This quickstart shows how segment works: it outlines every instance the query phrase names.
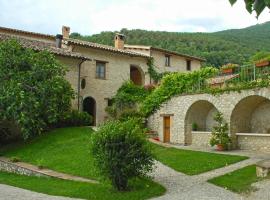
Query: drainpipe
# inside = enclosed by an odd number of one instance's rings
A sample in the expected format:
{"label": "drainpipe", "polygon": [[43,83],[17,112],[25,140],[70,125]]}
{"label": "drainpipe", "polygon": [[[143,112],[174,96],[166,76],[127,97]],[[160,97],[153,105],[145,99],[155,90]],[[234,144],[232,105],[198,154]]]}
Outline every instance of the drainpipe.
{"label": "drainpipe", "polygon": [[77,90],[78,94],[78,103],[77,101],[78,105],[78,111],[80,111],[80,90],[81,84],[80,86],[81,79],[80,81],[81,71],[81,66],[86,60],[87,59],[82,59],[78,65],[78,86]]}

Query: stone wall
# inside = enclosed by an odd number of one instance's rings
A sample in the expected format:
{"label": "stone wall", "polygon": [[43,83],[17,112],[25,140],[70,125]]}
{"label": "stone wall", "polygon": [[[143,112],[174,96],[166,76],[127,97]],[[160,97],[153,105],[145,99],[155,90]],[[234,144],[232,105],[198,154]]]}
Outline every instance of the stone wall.
{"label": "stone wall", "polygon": [[209,147],[210,145],[209,146],[209,141],[211,136],[211,132],[207,132],[193,131],[192,134],[192,145],[196,146]]}
{"label": "stone wall", "polygon": [[[269,129],[269,120],[265,120],[268,122],[263,122],[262,119],[269,119],[270,114],[267,107],[270,102],[270,88],[262,88],[258,89],[244,90],[240,92],[232,92],[214,96],[215,95],[207,94],[181,95],[172,98],[161,106],[159,110],[158,110],[148,118],[148,125],[150,129],[158,132],[161,141],[163,141],[163,115],[172,115],[171,119],[172,121],[170,139],[171,143],[186,144],[186,137],[188,134],[187,127],[191,125],[187,118],[192,107],[194,105],[199,101],[206,101],[223,114],[226,121],[229,125],[231,135],[238,133],[239,127],[247,127],[245,132],[255,132],[254,128],[252,129],[247,125],[252,122],[252,118],[244,118],[247,116],[246,111],[252,105],[254,105],[248,114],[254,113],[256,124],[260,124],[258,121],[262,122],[260,125],[261,129],[258,128],[256,132]],[[210,127],[214,123],[207,116],[205,120],[206,127]],[[270,141],[262,144],[266,145],[270,146]],[[199,115],[200,111],[199,109],[197,113]],[[196,142],[198,146],[201,144]],[[265,112],[265,105],[267,109]],[[210,110],[209,112],[214,112]]]}
{"label": "stone wall", "polygon": [[[168,71],[174,72],[178,71],[183,72],[187,72],[186,65],[186,58],[184,57],[179,56],[175,55],[171,55],[170,60],[170,65],[172,66],[165,66],[165,53],[160,51],[152,50],[151,53],[151,55],[154,59],[154,64],[158,69],[159,72],[163,72]],[[197,70],[200,69],[201,65],[200,61],[196,60],[192,60],[191,63],[191,71]]]}
{"label": "stone wall", "polygon": [[[147,59],[140,57],[133,57],[100,50],[98,50],[82,47],[77,47],[73,50],[76,52],[79,52],[94,59],[92,61],[88,61],[83,64],[81,70],[81,77],[86,79],[86,87],[83,89],[81,91],[82,98],[91,97],[95,99],[96,103],[96,123],[97,125],[101,123],[108,117],[105,109],[108,105],[108,99],[112,98],[120,87],[125,81],[130,80],[130,67],[133,66],[140,68],[141,72],[144,73],[144,84],[150,84],[150,78],[148,72]],[[105,79],[100,79],[96,78],[96,61],[102,61],[106,62],[106,75]]]}
{"label": "stone wall", "polygon": [[16,165],[16,163],[12,163],[7,161],[4,159],[0,159],[0,171],[4,171],[18,174],[30,176],[46,177],[50,177],[44,174],[30,170],[20,166]]}
{"label": "stone wall", "polygon": [[266,135],[260,134],[248,134],[244,135],[237,135],[237,139],[238,145],[239,148],[245,150],[259,151],[264,152],[270,152],[270,133],[269,135],[265,134]]}

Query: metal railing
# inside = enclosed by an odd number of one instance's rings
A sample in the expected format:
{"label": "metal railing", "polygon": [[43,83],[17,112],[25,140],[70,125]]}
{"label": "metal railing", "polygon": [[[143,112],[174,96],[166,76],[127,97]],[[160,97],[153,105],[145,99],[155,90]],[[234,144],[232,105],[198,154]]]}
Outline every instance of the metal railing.
{"label": "metal railing", "polygon": [[242,84],[255,82],[268,81],[269,81],[270,84],[270,66],[258,67],[254,65],[242,65],[244,66],[239,66],[232,69],[232,72],[226,73],[221,70],[219,72],[216,76],[207,80],[196,80],[190,87],[186,87],[185,92],[186,93],[202,93],[206,91],[207,89],[216,88],[222,88],[222,89],[238,87]]}

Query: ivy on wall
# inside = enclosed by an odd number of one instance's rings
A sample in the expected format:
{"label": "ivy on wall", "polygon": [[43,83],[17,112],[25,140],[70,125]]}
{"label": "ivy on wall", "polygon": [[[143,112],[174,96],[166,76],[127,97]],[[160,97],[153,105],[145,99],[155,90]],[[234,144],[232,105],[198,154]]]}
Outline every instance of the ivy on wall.
{"label": "ivy on wall", "polygon": [[150,78],[154,80],[155,82],[159,82],[165,74],[168,74],[168,72],[166,73],[159,73],[155,70],[154,65],[154,60],[153,58],[149,58],[147,63],[148,67],[148,72],[150,76]]}
{"label": "ivy on wall", "polygon": [[215,68],[209,67],[207,67],[200,70],[191,72],[192,73],[171,73],[166,75],[162,78],[160,86],[158,87],[149,95],[146,98],[142,103],[140,108],[140,112],[146,117],[148,116],[156,110],[157,110],[162,103],[168,100],[174,96],[177,95],[185,93],[191,93],[196,90],[200,89],[200,84],[217,74],[218,70]]}

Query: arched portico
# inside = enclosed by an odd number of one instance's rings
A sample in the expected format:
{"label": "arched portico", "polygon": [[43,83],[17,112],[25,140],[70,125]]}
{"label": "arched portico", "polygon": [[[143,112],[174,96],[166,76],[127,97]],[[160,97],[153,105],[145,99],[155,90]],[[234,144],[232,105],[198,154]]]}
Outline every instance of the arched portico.
{"label": "arched portico", "polygon": [[[188,108],[188,109],[186,113],[185,120],[185,144],[187,145],[191,145],[192,143],[192,136],[193,136],[192,132],[198,132],[207,134],[207,133],[211,131],[213,126],[214,126],[215,122],[213,118],[215,114],[218,110],[217,109],[212,103],[206,100],[199,100],[195,102]],[[192,126],[198,127],[195,129],[197,130],[192,130]]]}
{"label": "arched portico", "polygon": [[253,133],[270,134],[270,100],[264,97],[256,95],[252,95],[244,98],[239,101],[235,106],[232,112],[230,122],[231,120],[230,128],[231,126],[231,134],[234,135],[237,133]]}

